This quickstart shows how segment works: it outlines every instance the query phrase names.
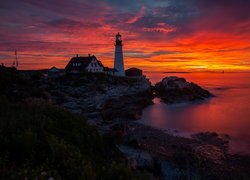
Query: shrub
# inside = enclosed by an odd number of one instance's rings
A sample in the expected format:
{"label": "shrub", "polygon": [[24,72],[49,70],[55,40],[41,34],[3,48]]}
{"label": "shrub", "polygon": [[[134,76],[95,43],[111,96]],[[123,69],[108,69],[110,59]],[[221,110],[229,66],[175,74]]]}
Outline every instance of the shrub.
{"label": "shrub", "polygon": [[107,138],[103,138],[94,128],[87,125],[84,118],[81,116],[73,114],[62,109],[45,103],[30,104],[18,103],[12,103],[5,99],[0,97],[0,140],[1,144],[0,155],[0,179],[23,179],[27,177],[30,179],[45,179],[51,176],[57,179],[140,179],[144,177],[141,174],[133,171],[126,166],[117,154],[113,143],[107,142]]}

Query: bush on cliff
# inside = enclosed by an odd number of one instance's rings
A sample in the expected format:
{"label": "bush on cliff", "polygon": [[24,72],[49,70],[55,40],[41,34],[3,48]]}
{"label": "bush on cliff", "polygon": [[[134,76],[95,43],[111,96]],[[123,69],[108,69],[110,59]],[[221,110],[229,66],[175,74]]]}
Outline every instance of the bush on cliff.
{"label": "bush on cliff", "polygon": [[30,179],[47,179],[51,177],[58,179],[142,179],[142,175],[128,168],[120,157],[119,157],[112,144],[108,143],[95,129],[87,125],[83,117],[75,115],[62,109],[46,104],[36,104],[12,103],[4,98],[0,98],[0,140],[1,144],[0,153],[0,179],[25,179],[26,176]]}
{"label": "bush on cliff", "polygon": [[138,80],[138,79],[123,77],[114,76],[102,73],[81,73],[77,74],[67,74],[57,77],[56,77],[53,79],[57,81],[55,82],[65,85],[75,87],[77,87],[88,84],[96,84],[94,85],[103,84],[121,84],[132,85],[139,81]]}

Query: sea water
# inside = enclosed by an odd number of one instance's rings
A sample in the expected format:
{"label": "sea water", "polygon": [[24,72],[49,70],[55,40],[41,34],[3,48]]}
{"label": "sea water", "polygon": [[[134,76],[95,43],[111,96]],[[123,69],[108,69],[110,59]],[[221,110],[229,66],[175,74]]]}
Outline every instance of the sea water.
{"label": "sea water", "polygon": [[154,84],[166,76],[173,76],[184,77],[188,81],[193,82],[210,91],[210,92],[216,96],[199,103],[186,103],[171,105],[167,105],[158,98],[154,98],[154,105],[149,106],[144,110],[142,118],[140,122],[153,127],[165,130],[169,130],[169,129],[178,131],[183,134],[188,134],[202,132],[216,132],[219,134],[226,134],[231,137],[229,151],[233,153],[250,154],[250,73],[173,73],[169,74],[163,73],[146,73],[147,77],[151,80],[152,84]]}

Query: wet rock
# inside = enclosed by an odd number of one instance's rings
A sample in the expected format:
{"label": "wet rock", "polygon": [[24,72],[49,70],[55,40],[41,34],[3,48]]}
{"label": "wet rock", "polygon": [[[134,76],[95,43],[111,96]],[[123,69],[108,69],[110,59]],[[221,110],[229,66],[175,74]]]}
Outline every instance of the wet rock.
{"label": "wet rock", "polygon": [[169,104],[187,102],[199,101],[204,100],[212,96],[212,94],[208,91],[202,88],[196,84],[191,82],[187,82],[186,79],[173,76],[169,76],[171,77],[166,77],[160,82],[156,83],[155,88],[156,96],[159,96],[165,103]]}

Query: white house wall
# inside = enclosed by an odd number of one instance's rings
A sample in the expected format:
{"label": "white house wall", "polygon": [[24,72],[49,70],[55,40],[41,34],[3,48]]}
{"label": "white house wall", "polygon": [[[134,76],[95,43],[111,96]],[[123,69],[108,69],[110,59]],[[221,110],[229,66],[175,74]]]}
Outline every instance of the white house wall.
{"label": "white house wall", "polygon": [[89,72],[103,72],[103,67],[99,65],[98,61],[94,58],[92,60],[86,68],[86,71]]}

